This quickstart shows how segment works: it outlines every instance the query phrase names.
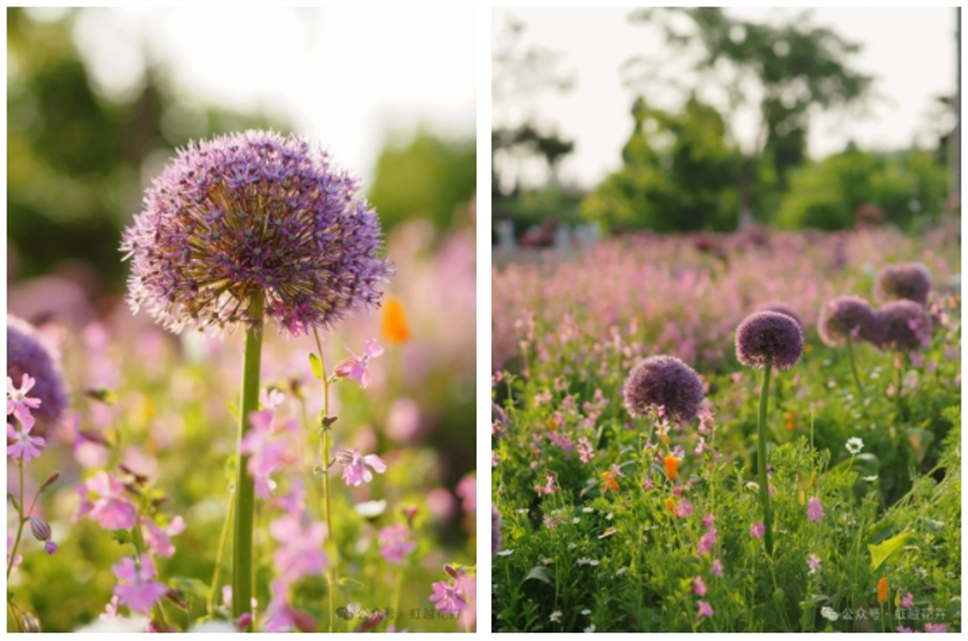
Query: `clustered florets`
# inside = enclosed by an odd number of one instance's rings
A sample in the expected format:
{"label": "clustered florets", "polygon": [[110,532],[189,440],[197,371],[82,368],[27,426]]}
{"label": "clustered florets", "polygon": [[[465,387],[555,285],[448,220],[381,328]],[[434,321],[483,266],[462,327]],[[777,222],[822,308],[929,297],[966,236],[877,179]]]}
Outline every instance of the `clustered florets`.
{"label": "clustered florets", "polygon": [[877,310],[876,314],[878,333],[876,345],[880,348],[895,351],[916,351],[930,344],[932,329],[932,323],[930,315],[917,303],[907,300],[900,300],[885,304]]}
{"label": "clustered florets", "polygon": [[865,299],[855,296],[844,296],[837,297],[827,302],[821,309],[818,324],[818,332],[822,341],[827,345],[832,346],[844,344],[849,336],[852,341],[866,341],[878,344],[878,326],[874,311]]}
{"label": "clustered florets", "polygon": [[134,311],[144,306],[152,316],[177,333],[187,327],[232,331],[235,327],[258,325],[260,318],[250,316],[249,303],[254,296],[265,296],[265,312],[290,334],[303,333],[314,327],[329,328],[353,309],[376,307],[382,294],[377,286],[394,272],[386,260],[378,257],[383,247],[378,217],[365,199],[356,197],[359,181],[333,166],[327,154],[302,138],[266,132],[250,131],[192,144],[180,152],[145,193],[144,208],[124,234],[121,248],[132,261],[128,300]]}
{"label": "clustered florets", "polygon": [[920,263],[898,263],[883,267],[878,273],[875,279],[873,291],[875,300],[880,303],[884,303],[895,300],[908,300],[913,301],[923,306],[927,303],[928,296],[931,290],[931,282],[927,267]]}
{"label": "clustered florets", "polygon": [[754,312],[741,322],[737,329],[735,343],[737,359],[744,365],[755,367],[771,366],[783,370],[791,368],[798,362],[802,354],[804,342],[802,330],[795,320],[788,315],[769,311]]}
{"label": "clustered florets", "polygon": [[703,384],[696,372],[679,359],[671,356],[653,356],[643,360],[631,370],[623,389],[625,407],[632,416],[645,417],[660,410],[665,415],[680,423],[687,423],[696,418],[702,407],[704,396]]}
{"label": "clustered florets", "polygon": [[16,316],[7,315],[7,376],[19,385],[25,373],[36,381],[29,395],[40,400],[40,406],[30,411],[36,421],[34,435],[44,436],[48,428],[57,424],[68,404],[68,397],[59,363],[60,357],[56,350],[44,340],[33,326]]}

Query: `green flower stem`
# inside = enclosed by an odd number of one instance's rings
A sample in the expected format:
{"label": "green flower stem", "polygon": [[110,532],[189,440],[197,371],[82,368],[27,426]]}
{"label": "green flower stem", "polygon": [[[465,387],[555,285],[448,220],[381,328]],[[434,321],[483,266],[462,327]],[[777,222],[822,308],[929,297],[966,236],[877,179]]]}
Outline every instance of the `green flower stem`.
{"label": "green flower stem", "polygon": [[[330,470],[330,426],[321,425],[321,460],[324,502],[324,513],[327,531],[327,536],[332,544],[333,554],[327,571],[329,583],[328,600],[329,616],[328,631],[333,633],[335,618],[335,592],[337,588],[336,557],[336,546],[333,536],[331,513]],[[323,416],[329,419],[329,389],[330,383],[329,376],[326,370],[325,359],[318,333],[314,327],[314,335],[319,353],[324,388],[323,411]]]}
{"label": "green flower stem", "polygon": [[8,579],[12,570],[18,547],[21,540],[23,530],[26,520],[23,510],[24,500],[24,466],[23,457],[17,459],[18,463],[19,485],[18,491],[19,495],[18,508],[18,518],[19,524],[15,541],[10,553],[6,575]]}
{"label": "green flower stem", "polygon": [[899,421],[901,418],[902,406],[901,395],[903,380],[903,371],[904,367],[903,360],[903,356],[899,356],[899,361],[897,371],[897,382],[895,391],[896,407],[897,417]]}
{"label": "green flower stem", "polygon": [[[264,295],[260,290],[250,299],[249,314],[252,324],[247,331],[243,361],[242,389],[239,413],[239,441],[237,455],[236,507],[233,549],[233,565],[232,588],[233,618],[236,620],[244,614],[251,613],[251,603],[253,587],[253,562],[254,481],[247,473],[248,456],[241,453],[241,443],[250,429],[249,414],[258,409],[258,403],[263,333],[262,323],[264,310]],[[245,631],[253,630],[250,623]]]}
{"label": "green flower stem", "polygon": [[866,411],[865,404],[866,400],[865,395],[864,388],[861,382],[856,365],[853,353],[851,336],[848,334],[846,341],[846,347],[853,375],[858,392],[862,408]]}
{"label": "green flower stem", "polygon": [[229,525],[232,521],[234,502],[233,492],[230,491],[226,515],[221,534],[218,546],[214,571],[207,606],[207,614],[210,619],[214,619],[214,609],[217,592],[221,566]]}
{"label": "green flower stem", "polygon": [[767,472],[767,438],[766,440],[768,396],[771,371],[771,365],[767,364],[764,369],[760,398],[758,421],[758,466],[760,489],[760,499],[762,504],[765,529],[765,541],[766,551],[770,557],[773,553],[772,518],[770,509],[769,488]]}

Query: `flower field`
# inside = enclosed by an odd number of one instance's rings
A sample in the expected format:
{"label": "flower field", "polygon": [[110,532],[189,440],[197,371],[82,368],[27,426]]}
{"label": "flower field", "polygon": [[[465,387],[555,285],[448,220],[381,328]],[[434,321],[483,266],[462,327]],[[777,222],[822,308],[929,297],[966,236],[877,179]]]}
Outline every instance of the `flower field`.
{"label": "flower field", "polygon": [[[337,224],[326,218],[327,257],[343,256],[342,267],[303,262],[292,245],[268,246],[265,263],[232,260],[246,226],[239,204],[223,208],[237,218],[222,229],[237,236],[218,244],[218,213],[204,221],[209,240],[197,243],[192,221],[169,239],[179,254],[194,252],[193,274],[176,273],[169,248],[141,228],[129,237],[125,250],[136,253],[151,241],[132,295],[136,302],[160,305],[151,287],[177,285],[166,311],[134,314],[120,298],[95,321],[78,328],[55,319],[36,326],[8,317],[8,631],[398,631],[467,631],[475,629],[475,490],[473,425],[475,296],[474,228],[465,222],[437,240],[425,220],[398,225],[385,240],[394,276],[374,289],[390,270],[371,258],[384,241],[360,213]],[[280,216],[262,239],[314,238],[303,222]],[[225,337],[194,331],[200,320],[243,327]],[[246,298],[267,291],[264,332]],[[366,296],[369,310],[332,298],[333,291]],[[261,264],[264,278],[255,291],[239,272]],[[225,270],[231,301],[204,282],[220,275]],[[281,192],[287,206],[303,214],[306,204],[289,204],[313,188]],[[270,252],[287,253],[286,272],[273,272]],[[171,312],[167,326],[185,330],[172,334],[151,319]],[[240,382],[243,406],[253,405],[240,433]],[[238,603],[239,586],[251,592],[251,608]],[[261,359],[250,360],[252,340],[261,341]],[[250,501],[239,500],[240,483],[249,484]],[[249,538],[239,511],[249,511]],[[319,209],[328,215],[336,205],[326,201]],[[239,184],[259,184],[239,172]],[[274,195],[258,194],[260,208]]]}
{"label": "flower field", "polygon": [[882,228],[830,234],[752,231],[725,235],[633,235],[610,239],[569,258],[535,255],[493,270],[492,578],[494,631],[960,631],[961,521],[960,231],[955,223],[912,238]]}

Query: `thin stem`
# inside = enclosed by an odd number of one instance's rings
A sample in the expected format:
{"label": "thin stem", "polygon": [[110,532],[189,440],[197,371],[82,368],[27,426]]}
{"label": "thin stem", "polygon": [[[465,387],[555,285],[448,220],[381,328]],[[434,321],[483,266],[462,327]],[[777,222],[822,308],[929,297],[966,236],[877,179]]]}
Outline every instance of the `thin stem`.
{"label": "thin stem", "polygon": [[852,347],[852,341],[850,335],[848,334],[846,341],[847,352],[861,403],[862,408],[866,411],[865,404],[866,401],[864,388],[862,384],[857,370]]}
{"label": "thin stem", "polygon": [[10,553],[6,575],[8,580],[12,569],[21,538],[26,519],[23,512],[24,494],[24,464],[22,456],[18,461],[19,486],[18,491],[19,496],[18,509],[19,524],[15,541]]}
{"label": "thin stem", "polygon": [[217,592],[218,582],[225,545],[234,509],[234,492],[230,492],[226,517],[224,521],[217,551],[216,562],[211,585],[207,611],[209,618],[214,618],[214,606]]}
{"label": "thin stem", "polygon": [[[236,510],[233,549],[233,619],[238,620],[243,614],[251,613],[251,605],[253,582],[253,564],[254,479],[247,474],[248,456],[241,453],[241,443],[250,429],[249,416],[258,406],[263,329],[264,295],[260,290],[250,299],[249,316],[252,323],[247,331],[243,361],[242,385],[239,421],[239,438],[237,452]],[[244,629],[251,632],[251,623]]]}
{"label": "thin stem", "polygon": [[902,404],[901,399],[901,394],[903,379],[903,357],[899,357],[899,360],[897,370],[897,382],[895,391],[896,407],[897,417],[900,421]]}
{"label": "thin stem", "polygon": [[764,369],[760,398],[758,421],[758,467],[760,487],[760,498],[763,509],[765,532],[765,544],[768,555],[772,557],[773,551],[772,524],[772,518],[770,510],[769,489],[767,470],[767,441],[766,436],[767,422],[766,418],[768,405],[768,395],[771,371],[771,365],[767,364]]}
{"label": "thin stem", "polygon": [[[327,530],[327,535],[332,543],[334,556],[330,561],[328,572],[330,588],[328,592],[329,622],[329,632],[334,632],[335,606],[337,552],[333,534],[331,514],[330,471],[330,442],[329,433],[330,427],[323,425],[321,429],[321,465],[323,473],[324,514]],[[323,416],[329,419],[329,387],[330,383],[326,367],[324,354],[318,333],[314,327],[314,336],[319,354],[323,379],[324,393]]]}

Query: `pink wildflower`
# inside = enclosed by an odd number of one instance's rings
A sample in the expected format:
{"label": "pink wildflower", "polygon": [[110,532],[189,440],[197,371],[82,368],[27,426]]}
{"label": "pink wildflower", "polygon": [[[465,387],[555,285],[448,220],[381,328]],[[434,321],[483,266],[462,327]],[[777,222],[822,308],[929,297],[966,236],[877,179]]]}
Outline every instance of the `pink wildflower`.
{"label": "pink wildflower", "polygon": [[909,592],[902,597],[901,604],[904,609],[909,609],[914,607],[914,603],[913,594]]}
{"label": "pink wildflower", "polygon": [[925,623],[924,632],[933,633],[946,633],[948,632],[947,628],[945,624],[939,624]]}
{"label": "pink wildflower", "polygon": [[457,615],[467,606],[463,595],[457,584],[452,584],[448,582],[437,582],[432,584],[434,592],[429,598],[432,602],[435,602],[435,608],[445,615]]}
{"label": "pink wildflower", "polygon": [[707,592],[707,588],[701,576],[697,576],[693,582],[693,591],[699,596],[704,596]]}
{"label": "pink wildflower", "polygon": [[697,602],[698,608],[698,615],[702,617],[710,617],[714,616],[714,611],[710,604],[701,600]]}
{"label": "pink wildflower", "polygon": [[145,540],[149,550],[153,553],[165,558],[170,557],[174,554],[175,548],[170,541],[170,537],[181,534],[187,527],[184,519],[180,516],[175,516],[170,523],[165,529],[160,528],[152,519],[144,518],[142,521],[145,526],[143,531]]}
{"label": "pink wildflower", "polygon": [[555,478],[550,472],[546,472],[546,482],[544,487],[537,484],[533,487],[538,495],[545,494],[551,494],[556,491]]}
{"label": "pink wildflower", "polygon": [[38,398],[28,397],[27,393],[35,386],[35,379],[24,373],[22,379],[21,388],[16,388],[11,377],[7,376],[7,415],[13,414],[28,431],[34,424],[35,420],[30,410],[40,407],[42,401]]}
{"label": "pink wildflower", "polygon": [[349,377],[355,379],[359,383],[360,387],[365,389],[369,384],[371,380],[368,370],[368,364],[370,360],[383,354],[384,350],[381,346],[377,345],[375,339],[371,338],[366,341],[363,355],[359,356],[352,351],[347,345],[346,349],[351,353],[352,357],[342,360],[335,368],[334,373],[337,377]]}
{"label": "pink wildflower", "polygon": [[[122,483],[104,471],[98,471],[95,476],[86,481],[86,491],[96,493],[98,497],[89,508],[90,517],[96,521],[104,528],[109,530],[122,529],[129,529],[134,526],[137,520],[137,512],[124,493],[124,487]],[[79,514],[86,512],[83,502]]]}
{"label": "pink wildflower", "polygon": [[589,463],[594,456],[594,449],[587,437],[583,436],[578,441],[578,446],[577,444],[581,462],[585,464]]}
{"label": "pink wildflower", "polygon": [[279,578],[271,583],[272,598],[265,612],[265,632],[281,632],[290,631],[295,628],[303,632],[310,632],[315,630],[315,622],[310,615],[296,609],[288,602],[288,584]]}
{"label": "pink wildflower", "polygon": [[275,570],[280,579],[288,585],[304,576],[322,573],[329,561],[322,547],[327,535],[326,526],[320,522],[313,522],[307,527],[303,527],[299,520],[289,515],[283,515],[270,522],[270,534],[279,544],[273,558]]}
{"label": "pink wildflower", "polygon": [[462,478],[455,489],[456,494],[463,499],[462,506],[465,512],[469,514],[476,514],[476,476],[470,472]]}
{"label": "pink wildflower", "polygon": [[404,556],[413,551],[416,547],[416,542],[406,540],[408,531],[404,525],[398,523],[391,526],[387,526],[380,531],[378,539],[381,546],[380,551],[386,561],[392,563],[400,565],[404,563]]}
{"label": "pink wildflower", "polygon": [[693,505],[688,501],[682,500],[676,506],[675,511],[677,518],[684,518],[690,516],[693,512]]}
{"label": "pink wildflower", "polygon": [[342,477],[348,485],[355,487],[372,480],[373,476],[367,466],[377,473],[382,473],[386,471],[386,464],[379,456],[372,454],[360,456],[358,448],[351,451],[345,450],[338,452],[335,459],[344,466]]}
{"label": "pink wildflower", "polygon": [[117,617],[117,609],[119,605],[119,597],[115,595],[105,607],[105,612],[99,615],[99,620],[109,620]]}
{"label": "pink wildflower", "polygon": [[759,539],[765,534],[765,525],[761,522],[755,522],[750,529],[750,533],[754,538]]}
{"label": "pink wildflower", "polygon": [[167,593],[168,589],[166,585],[153,581],[155,574],[155,569],[149,554],[142,554],[140,560],[140,566],[130,557],[123,558],[121,562],[112,566],[114,573],[122,583],[115,586],[114,593],[119,599],[119,603],[128,606],[132,611],[149,612],[153,605]]}
{"label": "pink wildflower", "polygon": [[723,575],[723,566],[719,559],[715,559],[712,563],[710,569],[710,573],[715,576],[721,578]]}
{"label": "pink wildflower", "polygon": [[246,434],[240,445],[241,452],[250,456],[246,470],[254,478],[256,494],[262,498],[268,500],[276,484],[270,479],[270,474],[276,470],[294,462],[296,458],[285,439],[276,436],[276,426],[274,422],[274,412],[270,410],[262,410],[249,413],[249,420],[252,427]]}
{"label": "pink wildflower", "polygon": [[701,536],[697,546],[697,550],[699,554],[709,554],[713,549],[717,540],[717,531],[715,528],[711,528]]}
{"label": "pink wildflower", "polygon": [[33,425],[33,419],[29,423],[21,421],[20,430],[16,429],[13,424],[7,423],[7,431],[8,441],[12,440],[14,442],[8,444],[7,455],[15,459],[20,458],[26,463],[40,456],[41,452],[40,446],[45,445],[45,440],[40,437],[33,437],[29,435]]}
{"label": "pink wildflower", "polygon": [[712,514],[708,514],[703,517],[702,522],[704,527],[708,530],[713,529],[713,527],[715,516]]}
{"label": "pink wildflower", "polygon": [[807,513],[809,519],[814,522],[819,522],[823,519],[824,513],[820,499],[816,497],[812,497],[808,500]]}
{"label": "pink wildflower", "polygon": [[807,564],[810,569],[810,574],[815,574],[820,568],[822,561],[822,559],[815,554],[810,554],[807,561]]}

